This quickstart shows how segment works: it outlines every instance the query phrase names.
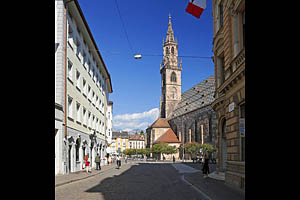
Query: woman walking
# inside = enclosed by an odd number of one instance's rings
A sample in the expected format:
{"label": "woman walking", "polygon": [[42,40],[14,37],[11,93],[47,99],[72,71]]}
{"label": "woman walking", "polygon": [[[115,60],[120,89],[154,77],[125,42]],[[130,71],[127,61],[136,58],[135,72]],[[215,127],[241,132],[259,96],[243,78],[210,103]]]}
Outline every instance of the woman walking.
{"label": "woman walking", "polygon": [[209,159],[207,158],[205,158],[203,165],[203,166],[202,170],[204,175],[206,176],[204,177],[207,177],[209,173],[209,164],[208,166],[209,162]]}
{"label": "woman walking", "polygon": [[117,155],[117,165],[118,169],[119,169],[121,165],[121,161],[119,155]]}
{"label": "woman walking", "polygon": [[90,161],[88,160],[89,156],[87,154],[85,157],[85,165],[87,174],[88,172],[92,172],[90,171],[89,170]]}

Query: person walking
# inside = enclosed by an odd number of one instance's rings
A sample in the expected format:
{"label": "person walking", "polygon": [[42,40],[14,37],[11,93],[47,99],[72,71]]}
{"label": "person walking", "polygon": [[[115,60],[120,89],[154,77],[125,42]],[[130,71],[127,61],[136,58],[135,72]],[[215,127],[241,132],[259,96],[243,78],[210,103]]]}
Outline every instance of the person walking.
{"label": "person walking", "polygon": [[111,164],[112,162],[111,156],[109,154],[108,159],[108,163]]}
{"label": "person walking", "polygon": [[96,170],[101,170],[101,168],[100,163],[101,159],[99,155],[99,154],[98,152],[95,158],[96,168]]}
{"label": "person walking", "polygon": [[203,173],[205,176],[206,178],[208,176],[209,172],[209,160],[210,159],[206,158],[205,157],[202,169]]}
{"label": "person walking", "polygon": [[117,155],[117,165],[118,169],[119,169],[121,165],[121,161],[119,155]]}
{"label": "person walking", "polygon": [[90,170],[89,169],[90,162],[89,159],[88,161],[89,157],[87,154],[85,157],[85,164],[87,174],[88,173],[92,171]]}

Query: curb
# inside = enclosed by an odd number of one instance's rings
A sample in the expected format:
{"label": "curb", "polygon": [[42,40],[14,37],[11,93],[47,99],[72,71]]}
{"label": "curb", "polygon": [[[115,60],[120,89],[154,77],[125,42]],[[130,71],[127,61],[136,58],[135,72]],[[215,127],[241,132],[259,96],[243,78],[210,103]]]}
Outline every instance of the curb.
{"label": "curb", "polygon": [[[80,178],[70,180],[66,182],[55,184],[55,187],[61,186],[66,184],[82,180],[95,176],[100,174],[104,174],[102,173],[105,172],[115,168],[115,166],[110,168],[109,168],[105,170],[101,170],[100,172],[90,175]],[[129,164],[128,162],[127,164]],[[130,164],[132,164],[131,162]]]}
{"label": "curb", "polygon": [[181,177],[182,180],[186,183],[192,187],[199,193],[200,193],[200,194],[203,199],[204,200],[214,200],[207,195],[207,194],[200,190],[200,188],[193,184],[188,181],[184,178],[184,173]]}

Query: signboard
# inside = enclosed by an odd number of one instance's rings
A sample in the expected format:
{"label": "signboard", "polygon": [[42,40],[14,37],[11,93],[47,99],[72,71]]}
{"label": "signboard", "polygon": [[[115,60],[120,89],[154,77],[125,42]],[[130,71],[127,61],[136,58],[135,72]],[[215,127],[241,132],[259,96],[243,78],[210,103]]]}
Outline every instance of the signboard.
{"label": "signboard", "polygon": [[244,118],[240,118],[239,120],[239,124],[240,132],[241,136],[245,136],[245,119]]}
{"label": "signboard", "polygon": [[234,102],[233,101],[230,105],[229,103],[229,112],[232,112],[233,111],[235,106]]}

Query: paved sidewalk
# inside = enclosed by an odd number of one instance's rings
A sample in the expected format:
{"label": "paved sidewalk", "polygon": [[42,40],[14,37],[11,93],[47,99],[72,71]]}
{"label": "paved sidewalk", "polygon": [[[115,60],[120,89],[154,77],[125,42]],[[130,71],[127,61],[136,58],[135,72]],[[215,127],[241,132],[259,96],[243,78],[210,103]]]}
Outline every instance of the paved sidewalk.
{"label": "paved sidewalk", "polygon": [[184,174],[184,179],[190,183],[201,191],[209,197],[209,199],[214,200],[244,200],[245,198],[245,191],[243,190],[230,185],[226,184],[224,180],[219,180],[213,179],[208,177],[204,178],[202,172],[198,172],[194,173]]}
{"label": "paved sidewalk", "polygon": [[[85,169],[81,171],[75,172],[69,174],[61,175],[56,175],[55,178],[55,187],[63,185],[69,183],[81,180],[100,174],[109,170],[114,169],[117,167],[116,163],[112,163],[112,164],[101,166],[101,170],[97,170],[94,168],[92,168],[92,172],[87,174]],[[124,163],[126,162],[122,162],[122,165],[132,164],[136,162],[132,162]]]}

